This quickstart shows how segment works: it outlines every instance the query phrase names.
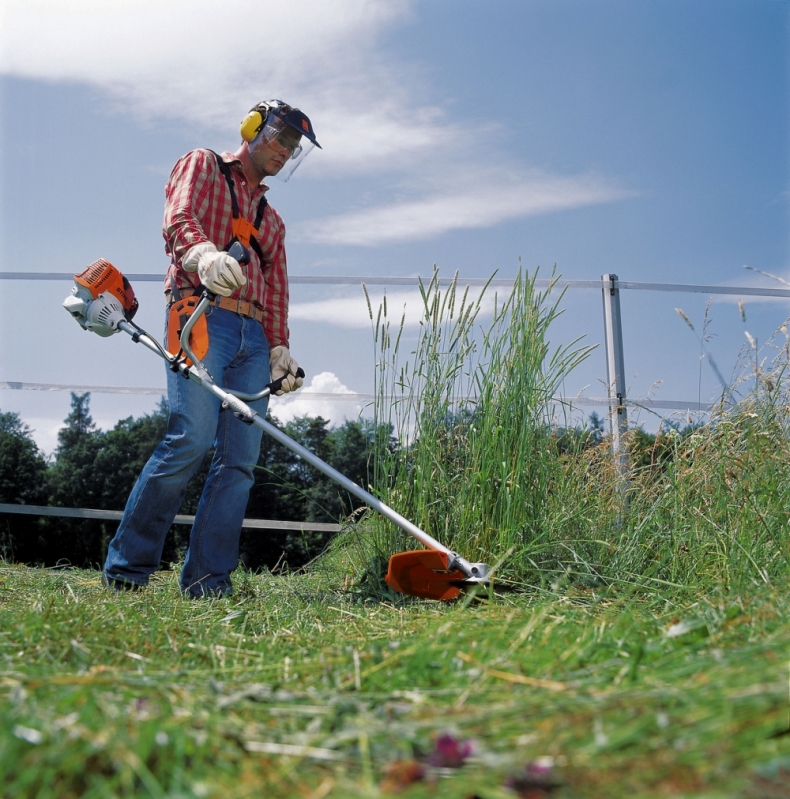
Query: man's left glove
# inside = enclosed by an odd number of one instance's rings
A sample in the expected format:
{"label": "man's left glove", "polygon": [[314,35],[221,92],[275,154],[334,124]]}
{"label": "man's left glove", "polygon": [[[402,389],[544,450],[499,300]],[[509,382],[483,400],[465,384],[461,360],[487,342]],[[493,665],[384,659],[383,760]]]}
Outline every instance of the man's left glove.
{"label": "man's left glove", "polygon": [[275,392],[277,396],[296,390],[303,385],[303,379],[296,376],[298,368],[298,364],[290,355],[289,349],[281,345],[273,348],[270,353],[270,363],[271,381],[274,382],[283,376],[282,387],[280,391]]}

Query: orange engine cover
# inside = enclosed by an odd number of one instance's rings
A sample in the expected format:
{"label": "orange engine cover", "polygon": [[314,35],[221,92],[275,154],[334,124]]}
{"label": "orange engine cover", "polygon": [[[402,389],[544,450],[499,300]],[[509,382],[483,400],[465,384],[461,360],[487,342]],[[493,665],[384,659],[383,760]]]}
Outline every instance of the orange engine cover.
{"label": "orange engine cover", "polygon": [[121,302],[126,320],[130,321],[138,310],[139,305],[131,285],[125,276],[109,262],[103,259],[99,259],[87,267],[82,273],[74,276],[75,282],[88,290],[95,300],[103,292],[109,292]]}

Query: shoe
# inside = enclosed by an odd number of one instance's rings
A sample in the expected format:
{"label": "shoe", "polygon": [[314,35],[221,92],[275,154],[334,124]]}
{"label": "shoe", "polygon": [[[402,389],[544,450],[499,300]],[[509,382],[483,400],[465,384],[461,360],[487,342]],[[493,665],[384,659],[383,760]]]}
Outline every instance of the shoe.
{"label": "shoe", "polygon": [[145,587],[144,585],[133,582],[133,581],[114,578],[103,572],[102,575],[102,581],[107,590],[120,592],[127,591],[138,591]]}

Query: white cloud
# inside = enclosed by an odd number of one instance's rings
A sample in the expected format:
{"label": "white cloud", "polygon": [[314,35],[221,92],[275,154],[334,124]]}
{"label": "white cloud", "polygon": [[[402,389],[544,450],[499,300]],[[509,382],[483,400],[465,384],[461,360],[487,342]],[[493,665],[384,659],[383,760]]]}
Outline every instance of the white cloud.
{"label": "white cloud", "polygon": [[520,178],[493,174],[489,177],[481,176],[479,180],[468,179],[463,190],[451,184],[444,190],[422,198],[334,216],[310,222],[294,231],[296,236],[323,244],[373,246],[385,243],[422,240],[454,230],[490,227],[508,220],[550,212],[615,201],[634,194],[599,176],[590,174],[573,177],[533,175]]}
{"label": "white cloud", "polygon": [[[311,157],[302,171],[392,169],[393,160],[401,167],[407,160],[421,158],[424,150],[436,147],[448,132],[440,108],[413,102],[407,75],[413,68],[386,58],[377,45],[382,31],[409,19],[414,0],[277,0],[11,0],[3,0],[0,23],[0,73],[41,80],[82,82],[106,91],[121,108],[145,119],[171,119],[237,135],[237,125],[247,108],[257,101],[277,96],[301,107],[310,115],[325,151]],[[403,136],[402,120],[404,107],[409,107],[409,139]]]}
{"label": "white cloud", "polygon": [[[270,406],[271,413],[282,423],[307,415],[314,417],[320,416],[329,421],[331,426],[341,425],[346,419],[357,419],[367,403],[363,401],[355,401],[349,397],[356,394],[341,383],[337,376],[330,372],[323,372],[314,376],[309,385],[302,388],[293,396],[273,397]],[[338,399],[333,400],[330,395],[338,395]]]}
{"label": "white cloud", "polygon": [[[347,328],[360,328],[371,329],[373,324],[364,295],[360,288],[354,295],[335,297],[330,299],[306,303],[292,304],[289,309],[289,320],[295,320],[325,323]],[[421,304],[419,291],[415,291],[387,293],[389,315],[399,323],[404,305],[418,308]],[[383,294],[380,288],[372,286],[369,290],[372,311],[375,319]]]}
{"label": "white cloud", "polygon": [[[359,329],[371,329],[376,319],[385,295],[387,303],[387,316],[394,327],[400,326],[402,319],[405,328],[417,327],[424,315],[424,304],[419,290],[399,291],[386,291],[380,286],[367,287],[373,319],[371,320],[367,302],[361,290],[352,295],[336,297],[320,301],[291,304],[289,311],[289,319],[303,321],[324,323],[346,328]],[[486,292],[480,304],[479,318],[489,317],[493,313],[497,292],[501,306],[503,297],[508,291],[500,287],[496,289],[491,288]],[[468,293],[466,304],[478,301],[481,289],[473,286]],[[465,288],[461,279],[456,290],[456,307],[459,308]]]}
{"label": "white cloud", "polygon": [[[717,285],[734,288],[743,287],[764,290],[778,290],[785,293],[790,287],[790,272],[783,270],[779,275],[744,265],[744,272],[737,278],[724,281]],[[735,293],[737,294],[710,294],[711,302],[718,304],[737,304],[741,302],[747,307],[759,304],[781,304],[787,306],[788,302],[788,296],[772,296],[745,294]]]}
{"label": "white cloud", "polygon": [[[39,80],[77,82],[96,87],[109,98],[114,109],[144,121],[171,120],[221,135],[231,145],[238,140],[238,122],[252,103],[277,96],[302,108],[311,118],[324,149],[313,154],[300,169],[301,178],[383,173],[400,182],[410,198],[305,223],[302,238],[326,244],[372,245],[426,239],[452,230],[489,227],[510,219],[612,201],[630,195],[601,176],[526,174],[506,151],[507,128],[491,122],[470,127],[454,120],[432,99],[429,78],[416,63],[404,63],[382,44],[383,35],[395,26],[415,22],[416,0],[115,0],[2,0],[0,7],[0,73]],[[488,168],[477,168],[483,158]]]}

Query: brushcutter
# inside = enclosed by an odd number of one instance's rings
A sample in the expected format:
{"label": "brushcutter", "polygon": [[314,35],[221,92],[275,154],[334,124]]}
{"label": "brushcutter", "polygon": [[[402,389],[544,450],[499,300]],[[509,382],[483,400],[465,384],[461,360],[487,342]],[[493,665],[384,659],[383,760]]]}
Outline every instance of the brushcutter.
{"label": "brushcutter", "polygon": [[[482,563],[471,563],[445,546],[261,417],[247,404],[280,391],[282,378],[272,382],[257,393],[228,392],[218,386],[200,359],[205,356],[205,311],[216,297],[205,288],[200,296],[189,298],[190,306],[186,308],[179,338],[169,335],[168,350],[132,320],[139,306],[129,281],[109,261],[99,259],[74,278],[75,286],[63,305],[84,329],[106,338],[121,331],[165,360],[170,367],[202,386],[221,400],[223,409],[229,409],[243,422],[256,426],[413,537],[427,548],[394,554],[389,561],[385,582],[397,592],[428,599],[447,600],[456,598],[464,588],[488,583],[489,567]],[[229,251],[240,263],[248,262],[250,254],[237,242]]]}

